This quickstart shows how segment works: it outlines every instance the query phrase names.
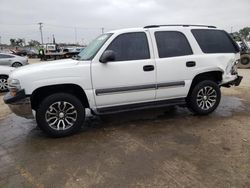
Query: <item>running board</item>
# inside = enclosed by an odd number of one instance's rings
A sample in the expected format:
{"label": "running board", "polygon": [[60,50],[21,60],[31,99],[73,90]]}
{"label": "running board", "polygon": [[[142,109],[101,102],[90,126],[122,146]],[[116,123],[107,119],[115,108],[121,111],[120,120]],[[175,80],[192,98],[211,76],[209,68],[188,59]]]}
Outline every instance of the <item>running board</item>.
{"label": "running board", "polygon": [[176,99],[171,99],[167,100],[155,101],[140,103],[131,104],[118,106],[111,107],[107,107],[97,108],[97,114],[111,114],[123,112],[130,111],[147,109],[154,108],[159,108],[163,107],[181,105],[185,105],[186,103],[185,98],[180,98]]}

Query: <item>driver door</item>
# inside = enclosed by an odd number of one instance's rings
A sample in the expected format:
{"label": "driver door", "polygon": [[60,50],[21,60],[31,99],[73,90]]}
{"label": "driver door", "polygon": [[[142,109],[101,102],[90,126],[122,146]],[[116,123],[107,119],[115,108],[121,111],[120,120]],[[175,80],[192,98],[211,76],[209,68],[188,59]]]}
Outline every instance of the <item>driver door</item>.
{"label": "driver door", "polygon": [[114,52],[115,58],[114,60],[109,62],[103,63],[100,62],[100,57],[92,63],[92,81],[93,85],[96,104],[98,108],[110,106],[125,105],[133,103],[137,103],[149,101],[155,99],[156,89],[156,75],[155,60],[151,57],[152,51],[148,33],[142,32],[133,32],[131,33],[124,33],[114,37],[108,46],[104,48],[103,52],[107,50],[110,50]]}

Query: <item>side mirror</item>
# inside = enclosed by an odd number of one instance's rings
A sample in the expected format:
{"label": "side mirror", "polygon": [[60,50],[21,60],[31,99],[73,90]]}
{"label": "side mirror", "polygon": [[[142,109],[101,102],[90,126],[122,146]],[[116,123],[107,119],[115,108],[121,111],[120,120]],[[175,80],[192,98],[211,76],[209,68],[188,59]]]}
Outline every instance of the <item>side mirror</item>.
{"label": "side mirror", "polygon": [[114,51],[110,50],[106,50],[106,52],[105,50],[100,59],[101,64],[102,63],[106,63],[112,61],[116,60],[115,59],[115,55]]}

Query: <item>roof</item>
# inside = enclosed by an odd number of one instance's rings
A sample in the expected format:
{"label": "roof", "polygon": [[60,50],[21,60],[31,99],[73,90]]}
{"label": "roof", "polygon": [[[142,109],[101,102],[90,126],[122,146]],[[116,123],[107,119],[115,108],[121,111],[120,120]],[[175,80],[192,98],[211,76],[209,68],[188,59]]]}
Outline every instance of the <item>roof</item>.
{"label": "roof", "polygon": [[120,29],[109,31],[109,33],[118,33],[135,32],[139,32],[144,31],[151,28],[153,29],[154,28],[160,28],[162,27],[167,28],[165,27],[169,28],[178,29],[182,28],[180,29],[197,28],[201,28],[216,29],[217,27],[209,25],[197,25],[181,24],[172,24],[168,25],[149,25],[144,27],[134,28],[130,28]]}

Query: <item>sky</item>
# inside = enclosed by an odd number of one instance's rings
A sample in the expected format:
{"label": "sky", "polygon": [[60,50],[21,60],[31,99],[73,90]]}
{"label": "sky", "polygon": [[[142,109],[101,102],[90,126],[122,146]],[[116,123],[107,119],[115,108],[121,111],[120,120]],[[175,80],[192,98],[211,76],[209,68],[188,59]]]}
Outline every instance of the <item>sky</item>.
{"label": "sky", "polygon": [[102,28],[104,28],[104,32],[115,29],[134,27],[142,27],[147,25],[162,24],[201,24],[214,25],[227,31],[237,31],[246,26],[250,26],[250,0],[41,0],[1,0],[0,9],[0,35],[1,43],[9,43],[10,38],[24,38],[27,42],[31,39],[41,41],[38,22],[43,22],[43,34],[44,42],[51,42],[53,34],[57,42],[87,44],[93,39],[102,33]]}

